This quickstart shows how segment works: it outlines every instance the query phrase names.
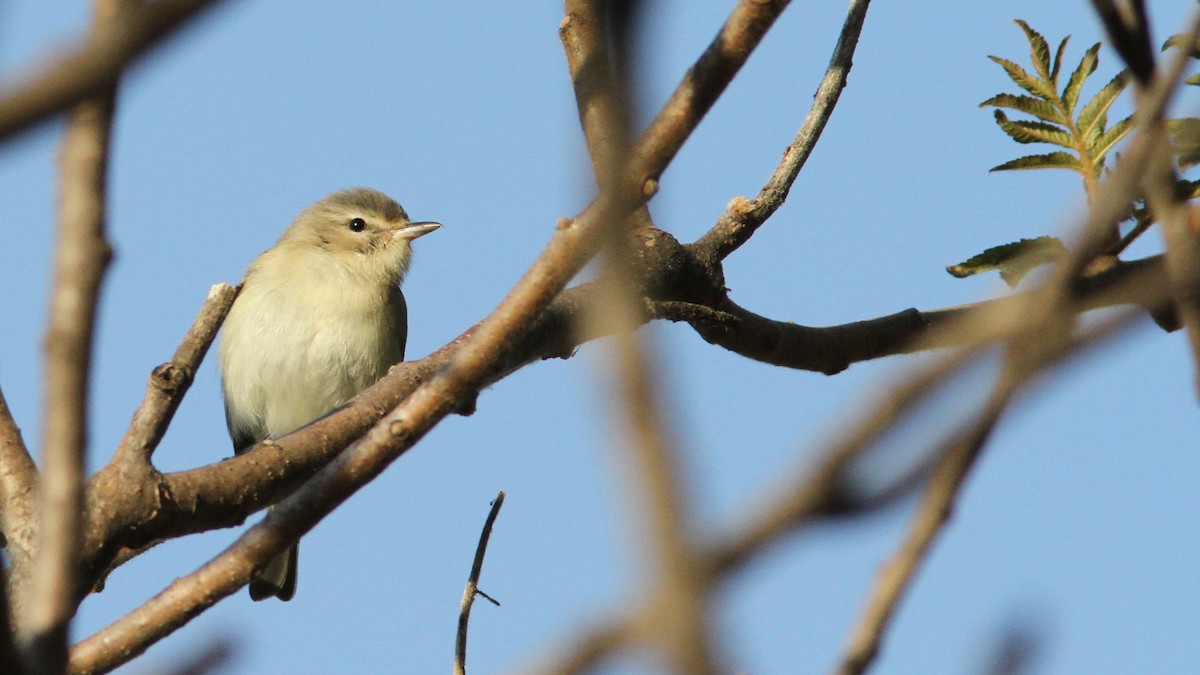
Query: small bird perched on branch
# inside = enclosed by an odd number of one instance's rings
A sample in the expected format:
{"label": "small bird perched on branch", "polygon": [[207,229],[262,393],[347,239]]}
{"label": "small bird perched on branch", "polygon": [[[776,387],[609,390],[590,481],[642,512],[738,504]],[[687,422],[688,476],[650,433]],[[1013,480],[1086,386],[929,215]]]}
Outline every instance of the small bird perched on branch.
{"label": "small bird perched on branch", "polygon": [[[378,380],[394,364],[404,359],[407,330],[407,306],[399,287],[411,262],[411,241],[440,227],[436,222],[412,222],[398,203],[377,190],[355,188],[336,192],[302,211],[274,245],[250,264],[242,288],[225,321],[218,355],[228,428],[237,454],[261,441],[281,437],[329,413]],[[253,600],[276,597],[285,602],[293,597],[296,586],[298,544],[271,561],[248,585]]]}

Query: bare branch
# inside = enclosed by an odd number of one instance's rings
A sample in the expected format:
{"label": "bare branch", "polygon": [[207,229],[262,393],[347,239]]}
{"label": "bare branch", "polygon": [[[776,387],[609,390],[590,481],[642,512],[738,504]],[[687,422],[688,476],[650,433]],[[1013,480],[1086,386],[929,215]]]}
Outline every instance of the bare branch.
{"label": "bare branch", "polygon": [[156,367],[150,376],[146,393],[141,404],[134,414],[129,427],[114,456],[113,462],[135,462],[149,464],[151,456],[166,430],[178,406],[191,384],[196,371],[215,337],[239,290],[225,283],[218,283],[211,288],[194,322],[170,361]]}
{"label": "bare branch", "polygon": [[[29,665],[34,672],[61,673],[67,658],[67,627],[76,607],[80,553],[83,538],[84,472],[92,343],[101,284],[112,254],[105,236],[107,169],[116,83],[115,77],[91,92],[95,97],[77,104],[70,115],[61,150],[60,215],[52,296],[46,338],[46,376],[44,448],[37,550],[21,630]],[[104,33],[121,10],[124,0],[97,0],[92,35]]]}
{"label": "bare branch", "polygon": [[869,0],[852,0],[830,63],[814,97],[814,102],[794,139],[785,151],[782,159],[756,198],[751,202],[739,197],[734,199],[712,228],[695,245],[717,259],[724,259],[749,239],[757,228],[771,216],[785,201],[792,185],[818,141],[847,83],[855,49],[865,20]]}
{"label": "bare branch", "polygon": [[687,138],[720,95],[788,4],[790,0],[740,0],[711,44],[685,75],[681,83],[644,133],[631,155],[631,170],[634,177],[657,182],[658,178]]}
{"label": "bare branch", "polygon": [[476,595],[481,593],[478,588],[484,558],[494,522],[504,501],[505,493],[501,490],[493,502],[479,539],[468,582],[461,601],[456,643],[454,669],[455,675],[465,675],[466,652],[469,621],[471,611]]}

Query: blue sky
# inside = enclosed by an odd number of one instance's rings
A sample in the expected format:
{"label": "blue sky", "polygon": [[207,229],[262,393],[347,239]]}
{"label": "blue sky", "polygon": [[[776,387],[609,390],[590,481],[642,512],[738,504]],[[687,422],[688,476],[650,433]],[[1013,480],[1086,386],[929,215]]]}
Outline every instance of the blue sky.
{"label": "blue sky", "polygon": [[[347,2],[316,5],[231,1],[135,67],[122,86],[113,158],[110,233],[118,255],[104,287],[92,400],[91,465],[105,462],[141,397],[147,374],[171,354],[212,283],[236,280],[304,205],[338,188],[367,184],[398,198],[415,220],[440,220],[446,227],[419,242],[408,282],[410,359],[428,354],[490,311],[542,247],[557,218],[578,213],[593,193],[559,38],[560,3]],[[444,672],[450,667],[458,602],[488,503],[501,488],[509,493],[488,553],[481,587],[503,604],[476,606],[468,665],[476,673],[517,672],[553,643],[634,593],[644,561],[631,533],[630,485],[609,398],[601,387],[604,345],[588,345],[573,360],[536,363],[484,392],[474,417],[450,419],[303,540],[299,592],[293,603],[251,603],[243,593],[230,597],[121,672],[146,673],[221,636],[239,644],[231,673]],[[1186,343],[1147,324],[1039,390],[1009,416],[974,472],[952,520],[899,612],[874,673],[973,673],[1008,624],[1029,620],[1044,636],[1037,673],[1189,672],[1199,667],[1200,543],[1196,404]],[[943,268],[996,243],[1063,231],[1083,199],[1074,173],[988,174],[987,169],[1021,153],[977,103],[1012,86],[989,53],[1027,63],[1027,44],[1012,19],[1023,18],[1053,41],[1071,32],[1070,60],[1101,37],[1087,2],[1045,3],[879,3],[870,9],[847,91],[786,206],[725,264],[733,300],[761,314],[815,326],[859,320],[910,308],[935,309],[1005,292],[996,278],[952,279]],[[903,358],[858,365],[835,377],[771,368],[713,348],[683,326],[657,325],[644,331],[656,350],[700,519],[715,534],[736,526],[907,363]],[[841,25],[844,3],[794,3],[663,177],[651,210],[659,226],[688,242],[709,228],[731,197],[755,194],[802,121]],[[912,501],[878,515],[808,531],[746,569],[719,596],[718,624],[729,664],[747,673],[820,673],[832,666],[877,568],[903,534]],[[0,384],[30,444],[40,437],[40,345],[52,234],[58,125],[50,123],[13,141],[0,152],[0,213],[7,245],[0,248]],[[640,58],[643,110],[653,112],[716,31],[732,3],[655,2]],[[201,564],[238,534],[224,530],[161,546],[113,574],[105,592],[86,601],[74,631],[81,639]],[[86,2],[9,2],[0,7],[0,68],[13,78],[84,30]],[[214,364],[206,362],[155,459],[164,471],[208,464],[229,455]],[[1188,3],[1157,3],[1156,39],[1180,29]],[[653,672],[654,664],[629,658],[604,672]],[[1090,93],[1118,69],[1106,49]],[[1130,254],[1156,253],[1160,237],[1153,231]],[[933,409],[921,421],[934,431],[950,413]]]}

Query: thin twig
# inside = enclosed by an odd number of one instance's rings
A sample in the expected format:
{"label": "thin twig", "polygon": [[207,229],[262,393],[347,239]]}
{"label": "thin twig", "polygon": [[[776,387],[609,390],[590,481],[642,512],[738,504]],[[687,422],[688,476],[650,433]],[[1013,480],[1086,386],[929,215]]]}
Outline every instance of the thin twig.
{"label": "thin twig", "polygon": [[0,141],[73,106],[88,97],[102,93],[113,87],[120,73],[133,61],[206,9],[217,4],[218,0],[156,0],[152,2],[140,2],[109,25],[92,31],[84,42],[53,60],[47,67],[29,79],[0,92]]}
{"label": "thin twig", "polygon": [[461,600],[455,651],[454,671],[456,675],[465,675],[468,629],[471,611],[476,595],[482,595],[494,604],[499,605],[495,600],[478,590],[478,586],[484,559],[493,526],[505,498],[505,493],[501,490],[493,501],[478,542],[468,582]]}
{"label": "thin twig", "polygon": [[[112,252],[105,236],[107,168],[116,83],[113,78],[72,110],[61,148],[60,216],[56,249],[54,281],[46,338],[46,384],[43,444],[43,478],[40,491],[38,544],[21,633],[29,667],[34,673],[61,673],[67,661],[67,625],[75,613],[83,526],[84,465],[87,440],[87,416],[92,346],[100,289]],[[126,0],[96,0],[92,34],[103,34],[120,12]]]}
{"label": "thin twig", "polygon": [[128,429],[117,449],[112,462],[134,461],[147,464],[166,430],[178,406],[191,384],[196,371],[212,343],[239,290],[224,282],[212,286],[194,322],[186,334],[170,361],[156,367],[151,374],[143,401],[135,412]]}
{"label": "thin twig", "polygon": [[749,240],[757,228],[771,216],[785,201],[792,185],[815,147],[845,87],[852,65],[854,52],[862,30],[870,0],[852,0],[829,65],[814,97],[814,101],[797,134],[785,151],[782,159],[755,199],[751,201],[738,197],[731,201],[729,208],[720,216],[717,223],[695,243],[716,258],[723,259]]}

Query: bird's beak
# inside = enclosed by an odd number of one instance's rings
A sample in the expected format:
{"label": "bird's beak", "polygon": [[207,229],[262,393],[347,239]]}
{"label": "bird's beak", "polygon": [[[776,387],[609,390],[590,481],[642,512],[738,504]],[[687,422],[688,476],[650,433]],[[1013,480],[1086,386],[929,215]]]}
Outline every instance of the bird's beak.
{"label": "bird's beak", "polygon": [[396,230],[393,234],[394,239],[412,240],[422,236],[435,230],[440,228],[442,224],[435,222],[415,222],[405,226]]}

